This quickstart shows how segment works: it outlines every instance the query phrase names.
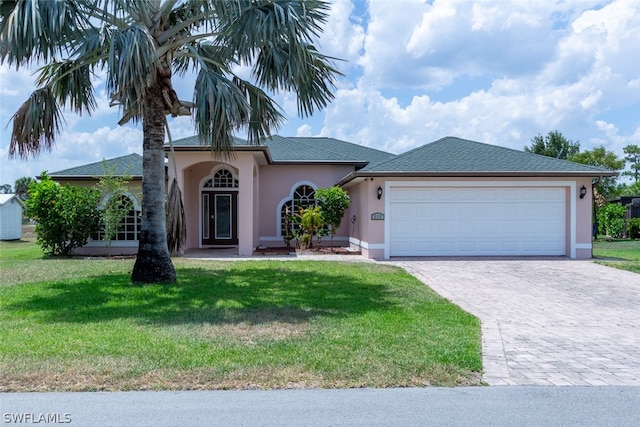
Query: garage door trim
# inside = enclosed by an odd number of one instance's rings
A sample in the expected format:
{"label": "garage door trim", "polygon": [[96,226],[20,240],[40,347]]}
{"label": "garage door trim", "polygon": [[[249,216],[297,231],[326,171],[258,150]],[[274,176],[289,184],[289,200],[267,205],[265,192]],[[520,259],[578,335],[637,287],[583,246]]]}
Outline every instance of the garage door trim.
{"label": "garage door trim", "polygon": [[[385,181],[385,195],[390,195],[393,187],[465,187],[472,188],[491,187],[495,188],[504,187],[537,187],[541,188],[550,187],[569,187],[570,195],[576,195],[576,181]],[[570,219],[568,233],[569,231],[569,250],[571,259],[576,258],[576,197],[569,197],[569,211]],[[384,259],[390,259],[390,247],[391,197],[385,197],[385,211],[387,215],[384,226]]]}

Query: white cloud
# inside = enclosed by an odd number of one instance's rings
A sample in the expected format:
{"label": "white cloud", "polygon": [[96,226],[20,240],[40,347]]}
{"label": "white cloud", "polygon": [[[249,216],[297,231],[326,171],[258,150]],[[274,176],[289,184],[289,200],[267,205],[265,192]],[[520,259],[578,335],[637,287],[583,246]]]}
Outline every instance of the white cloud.
{"label": "white cloud", "polygon": [[[398,153],[448,135],[452,135],[522,149],[538,133],[544,134],[557,129],[570,139],[579,140],[584,150],[602,144],[620,154],[624,145],[640,143],[640,66],[640,0],[611,0],[519,1],[487,0],[472,2],[465,0],[375,0],[365,1],[334,0],[329,20],[319,43],[321,52],[349,61],[336,63],[345,76],[337,80],[336,99],[326,109],[310,118],[298,119],[295,93],[283,93],[274,97],[291,120],[280,133],[287,135],[313,135],[332,136]],[[27,163],[17,160],[7,161],[8,131],[2,129],[13,113],[33,89],[33,76],[26,70],[16,71],[5,65],[0,66],[1,183],[10,182],[23,175],[33,176],[45,169],[52,171],[141,150],[141,125],[117,127],[118,110],[108,107],[109,96],[102,90],[97,95],[99,108],[91,118],[65,114],[67,125],[54,151]],[[191,117],[170,118],[173,139],[194,135],[194,126]],[[191,100],[194,75],[172,79],[180,98]],[[95,81],[101,83],[105,76],[99,73]],[[239,69],[240,74],[247,75],[248,69]]]}

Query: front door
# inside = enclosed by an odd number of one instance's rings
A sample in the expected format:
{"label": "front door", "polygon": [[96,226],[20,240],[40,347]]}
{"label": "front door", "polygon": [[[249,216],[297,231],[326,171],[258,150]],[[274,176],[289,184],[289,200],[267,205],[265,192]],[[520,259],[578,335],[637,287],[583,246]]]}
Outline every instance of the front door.
{"label": "front door", "polygon": [[202,245],[238,245],[237,232],[237,192],[202,192]]}

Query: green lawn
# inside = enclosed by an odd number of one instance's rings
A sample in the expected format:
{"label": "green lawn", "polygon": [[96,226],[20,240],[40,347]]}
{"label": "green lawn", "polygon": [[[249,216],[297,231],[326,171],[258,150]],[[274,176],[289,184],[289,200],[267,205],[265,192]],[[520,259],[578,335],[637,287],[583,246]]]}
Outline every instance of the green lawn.
{"label": "green lawn", "polygon": [[0,243],[0,391],[287,388],[310,387],[375,387],[479,385],[481,368],[480,321],[447,302],[403,270],[380,264],[297,261],[252,261],[224,262],[175,258],[180,284],[133,286],[128,279],[134,260],[62,259],[43,258],[33,242]]}
{"label": "green lawn", "polygon": [[593,256],[598,260],[597,262],[605,265],[630,271],[640,273],[640,240],[611,240],[599,239],[593,242]]}

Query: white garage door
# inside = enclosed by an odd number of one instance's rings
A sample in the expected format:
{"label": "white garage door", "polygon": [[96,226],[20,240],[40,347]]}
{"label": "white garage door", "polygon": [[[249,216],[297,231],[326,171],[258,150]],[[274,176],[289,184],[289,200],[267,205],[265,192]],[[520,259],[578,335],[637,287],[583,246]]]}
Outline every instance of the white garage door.
{"label": "white garage door", "polygon": [[566,242],[566,205],[564,188],[490,188],[392,187],[390,192],[389,229],[389,256],[422,256],[555,255],[564,255]]}

